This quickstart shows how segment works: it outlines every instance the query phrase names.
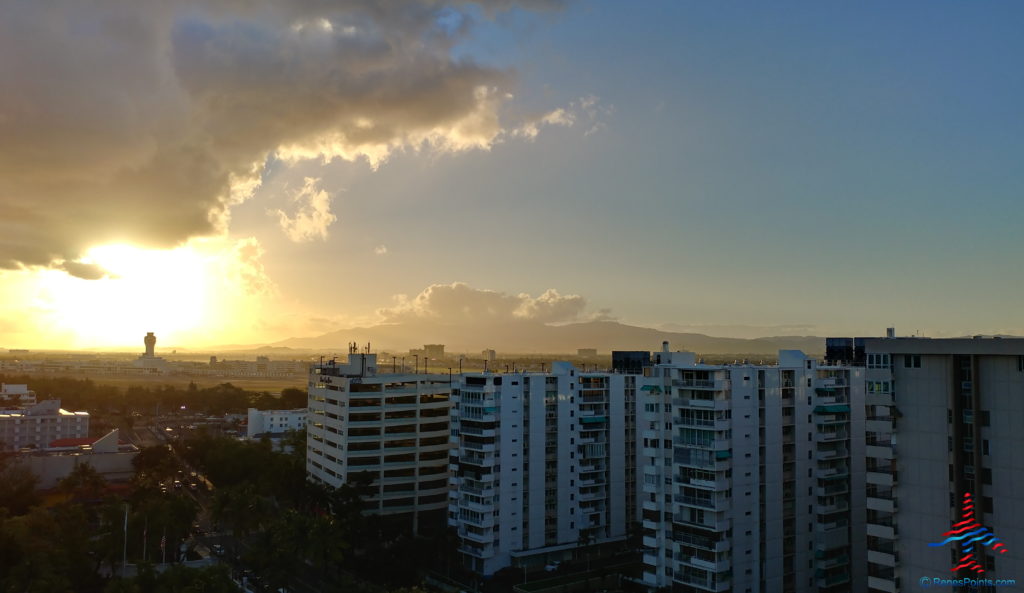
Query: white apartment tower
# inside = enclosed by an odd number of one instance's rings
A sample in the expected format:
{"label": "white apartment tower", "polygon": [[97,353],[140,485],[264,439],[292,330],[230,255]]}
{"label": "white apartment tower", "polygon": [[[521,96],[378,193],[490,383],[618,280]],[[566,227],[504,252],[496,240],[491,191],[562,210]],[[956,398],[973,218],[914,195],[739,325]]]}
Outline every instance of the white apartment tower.
{"label": "white apartment tower", "polygon": [[[867,494],[867,591],[891,593],[919,588],[920,577],[991,579],[1021,578],[1018,571],[1024,564],[1024,460],[1024,366],[1024,339],[981,338],[967,339],[896,338],[891,329],[888,338],[829,339],[830,347],[846,340],[847,356],[866,366]],[[987,539],[965,547],[959,543],[940,545],[953,524],[963,521],[965,500],[973,500],[973,521],[999,540]],[[982,586],[979,591],[1000,590]]]}
{"label": "white apartment tower", "polygon": [[639,493],[645,583],[652,588],[686,592],[843,592],[865,590],[864,407],[863,369],[844,366],[826,366],[798,351],[780,351],[779,365],[705,365],[691,353],[668,351],[667,344],[656,354],[638,395]]}
{"label": "white apartment tower", "polygon": [[414,529],[425,527],[427,520],[443,528],[445,511],[448,505],[449,415],[451,389],[449,376],[408,373],[378,374],[376,355],[351,352],[345,364],[332,360],[311,366],[309,378],[307,457],[307,475],[312,480],[337,488],[354,474],[368,471],[373,480],[368,512],[385,515],[408,515],[412,520]]}
{"label": "white apartment tower", "polygon": [[569,556],[578,548],[625,540],[632,512],[627,508],[628,467],[634,465],[626,441],[633,422],[632,407],[627,402],[627,389],[634,399],[636,377],[599,372],[581,372],[570,364],[555,362],[548,373],[464,374],[453,392],[452,433],[457,449],[454,453],[449,523],[458,530],[465,567],[487,577],[508,566],[532,567]]}

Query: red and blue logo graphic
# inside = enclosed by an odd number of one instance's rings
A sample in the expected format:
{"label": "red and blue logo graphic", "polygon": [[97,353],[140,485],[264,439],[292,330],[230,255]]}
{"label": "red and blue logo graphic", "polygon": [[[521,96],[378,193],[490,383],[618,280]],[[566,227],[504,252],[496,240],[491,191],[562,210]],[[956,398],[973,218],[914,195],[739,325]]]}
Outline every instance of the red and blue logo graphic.
{"label": "red and blue logo graphic", "polygon": [[944,533],[945,539],[941,542],[927,544],[933,547],[939,547],[949,544],[960,543],[961,557],[951,571],[956,572],[962,569],[973,571],[978,574],[982,574],[986,571],[978,561],[975,555],[975,546],[989,547],[1000,554],[1008,552],[1006,547],[990,530],[979,523],[974,514],[974,502],[970,493],[965,493],[961,507],[961,521],[952,525],[951,530]]}

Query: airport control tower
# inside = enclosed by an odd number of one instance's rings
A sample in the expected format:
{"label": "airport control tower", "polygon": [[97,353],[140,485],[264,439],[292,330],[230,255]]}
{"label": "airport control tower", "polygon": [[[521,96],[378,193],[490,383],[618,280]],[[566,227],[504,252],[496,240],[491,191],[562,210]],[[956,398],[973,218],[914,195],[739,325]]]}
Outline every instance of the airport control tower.
{"label": "airport control tower", "polygon": [[155,350],[156,338],[153,332],[148,332],[144,338],[144,342],[146,349],[144,356],[147,358],[153,358],[155,355]]}

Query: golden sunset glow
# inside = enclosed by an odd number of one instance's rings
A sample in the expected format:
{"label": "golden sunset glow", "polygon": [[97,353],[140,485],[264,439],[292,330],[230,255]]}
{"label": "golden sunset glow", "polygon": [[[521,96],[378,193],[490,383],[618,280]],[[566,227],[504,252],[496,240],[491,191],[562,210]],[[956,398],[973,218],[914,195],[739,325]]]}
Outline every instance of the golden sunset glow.
{"label": "golden sunset glow", "polygon": [[54,338],[77,347],[105,347],[141,345],[141,336],[150,330],[158,334],[161,346],[203,343],[207,344],[255,337],[253,319],[273,295],[272,286],[264,276],[258,259],[261,252],[258,243],[252,240],[196,239],[171,250],[157,250],[122,244],[96,246],[88,250],[80,263],[100,266],[108,275],[99,279],[81,279],[58,270],[6,272],[4,281],[23,297],[21,310],[12,323],[18,323],[18,318],[31,319],[47,336],[25,337],[21,343],[35,343]]}

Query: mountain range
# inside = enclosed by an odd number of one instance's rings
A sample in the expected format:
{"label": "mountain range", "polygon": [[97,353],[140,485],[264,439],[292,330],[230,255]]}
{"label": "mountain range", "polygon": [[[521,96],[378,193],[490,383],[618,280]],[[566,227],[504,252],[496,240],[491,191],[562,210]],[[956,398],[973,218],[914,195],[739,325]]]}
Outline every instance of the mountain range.
{"label": "mountain range", "polygon": [[798,349],[817,356],[824,352],[824,338],[813,336],[779,336],[750,339],[712,337],[704,334],[675,332],[624,324],[613,321],[595,321],[557,325],[525,321],[484,324],[443,324],[426,321],[417,321],[338,330],[312,337],[293,337],[264,346],[271,348],[287,348],[336,352],[346,352],[348,343],[355,342],[361,347],[369,343],[375,351],[398,351],[421,347],[425,344],[444,344],[449,353],[477,353],[485,349],[493,349],[501,353],[574,353],[581,348],[595,348],[601,354],[613,350],[659,350],[663,341],[669,341],[671,350],[686,350],[703,354],[740,355],[776,355],[779,349]]}

